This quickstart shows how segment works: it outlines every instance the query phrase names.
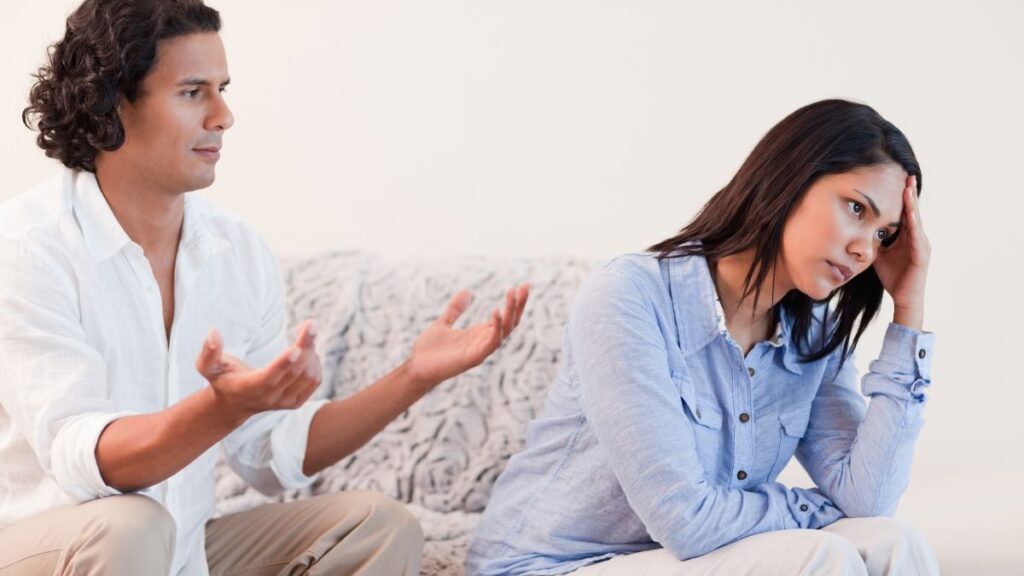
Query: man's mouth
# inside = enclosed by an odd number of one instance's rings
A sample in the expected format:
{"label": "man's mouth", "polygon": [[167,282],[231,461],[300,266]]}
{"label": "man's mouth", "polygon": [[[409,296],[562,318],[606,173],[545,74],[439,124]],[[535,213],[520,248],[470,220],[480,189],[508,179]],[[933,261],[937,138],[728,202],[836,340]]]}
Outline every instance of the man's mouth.
{"label": "man's mouth", "polygon": [[193,151],[200,155],[204,160],[214,162],[220,159],[220,147],[212,146],[207,146],[209,147],[194,148]]}

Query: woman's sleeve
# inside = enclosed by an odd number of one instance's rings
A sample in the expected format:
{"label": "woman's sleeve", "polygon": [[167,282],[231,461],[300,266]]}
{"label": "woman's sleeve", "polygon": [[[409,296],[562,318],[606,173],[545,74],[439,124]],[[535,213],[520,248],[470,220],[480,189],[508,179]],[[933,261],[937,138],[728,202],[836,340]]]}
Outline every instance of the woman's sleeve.
{"label": "woman's sleeve", "polygon": [[801,528],[817,528],[837,520],[842,514],[817,490],[787,489],[779,483],[766,483],[747,490],[710,484],[698,459],[692,422],[687,419],[676,387],[669,373],[666,346],[652,301],[633,279],[603,269],[591,277],[582,289],[569,320],[568,333],[578,374],[583,410],[631,506],[653,538],[681,560],[698,556],[741,538],[766,531]]}
{"label": "woman's sleeve", "polygon": [[[872,362],[861,383],[862,395],[856,391],[857,370],[852,354],[839,370],[840,354],[835,352],[826,369],[826,378],[813,401],[808,431],[797,447],[797,457],[817,486],[849,517],[863,517],[892,515],[908,483],[915,440],[921,428],[927,388],[930,384],[931,364],[934,334],[920,332],[894,323],[888,326],[879,358]],[[866,408],[864,396],[870,398]]]}

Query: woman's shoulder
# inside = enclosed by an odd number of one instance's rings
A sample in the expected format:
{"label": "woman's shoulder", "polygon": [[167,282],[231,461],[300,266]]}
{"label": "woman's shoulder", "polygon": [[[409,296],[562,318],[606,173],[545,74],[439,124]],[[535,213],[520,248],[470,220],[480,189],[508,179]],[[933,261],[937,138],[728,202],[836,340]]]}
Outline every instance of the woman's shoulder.
{"label": "woman's shoulder", "polygon": [[654,253],[627,253],[604,261],[591,272],[583,287],[584,292],[595,291],[611,295],[652,295],[664,291],[665,279],[663,273],[663,264]]}

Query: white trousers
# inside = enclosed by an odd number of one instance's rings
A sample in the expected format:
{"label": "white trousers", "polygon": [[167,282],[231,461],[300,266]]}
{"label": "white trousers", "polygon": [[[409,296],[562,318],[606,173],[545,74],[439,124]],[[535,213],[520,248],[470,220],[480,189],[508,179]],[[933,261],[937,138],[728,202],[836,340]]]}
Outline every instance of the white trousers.
{"label": "white trousers", "polygon": [[572,572],[570,576],[703,576],[707,575],[810,576],[910,576],[939,574],[938,564],[933,551],[921,533],[905,522],[891,518],[858,518],[840,520],[821,530],[788,530],[763,533],[743,539],[696,558],[680,562],[664,548],[617,557]]}

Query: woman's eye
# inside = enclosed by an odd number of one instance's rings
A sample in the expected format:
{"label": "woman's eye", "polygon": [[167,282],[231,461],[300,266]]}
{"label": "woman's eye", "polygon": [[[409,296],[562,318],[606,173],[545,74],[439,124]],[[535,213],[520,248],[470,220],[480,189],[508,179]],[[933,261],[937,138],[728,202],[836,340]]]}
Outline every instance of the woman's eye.
{"label": "woman's eye", "polygon": [[850,200],[848,203],[854,213],[855,214],[859,215],[863,213],[864,207],[862,204],[856,201]]}
{"label": "woman's eye", "polygon": [[884,242],[888,239],[889,235],[888,231],[884,230],[878,230],[876,233],[876,238],[880,241]]}

